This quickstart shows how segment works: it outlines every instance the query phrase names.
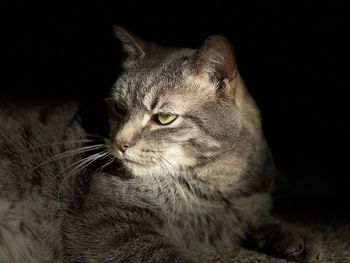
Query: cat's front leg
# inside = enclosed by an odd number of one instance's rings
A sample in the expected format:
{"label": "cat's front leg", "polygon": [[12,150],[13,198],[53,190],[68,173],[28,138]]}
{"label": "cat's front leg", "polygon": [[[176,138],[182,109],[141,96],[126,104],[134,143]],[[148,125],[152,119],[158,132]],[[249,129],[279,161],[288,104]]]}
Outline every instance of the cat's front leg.
{"label": "cat's front leg", "polygon": [[296,230],[282,222],[266,216],[264,219],[260,219],[258,223],[254,223],[249,226],[246,237],[242,242],[242,245],[248,248],[256,250],[274,256],[297,262],[321,262],[322,258],[319,246],[315,240],[307,234]]}

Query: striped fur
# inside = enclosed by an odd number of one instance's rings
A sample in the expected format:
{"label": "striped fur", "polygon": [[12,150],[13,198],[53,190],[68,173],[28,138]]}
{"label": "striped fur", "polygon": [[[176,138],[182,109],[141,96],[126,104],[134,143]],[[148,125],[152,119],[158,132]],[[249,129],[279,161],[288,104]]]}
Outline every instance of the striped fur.
{"label": "striped fur", "polygon": [[[77,199],[65,221],[66,228],[64,234],[66,256],[67,262],[196,262],[195,254],[211,250],[218,251],[232,248],[240,243],[263,252],[298,261],[318,261],[318,257],[301,235],[290,229],[270,216],[271,202],[270,194],[273,186],[274,164],[269,150],[262,133],[259,111],[249,94],[236,68],[234,55],[228,41],[219,36],[210,37],[198,50],[163,48],[153,43],[135,45],[140,39],[117,28],[116,32],[127,53],[127,63],[123,64],[125,71],[118,79],[112,89],[109,97],[111,133],[107,146],[111,153],[119,160],[120,168],[112,169],[111,174],[103,173],[93,176],[88,193],[83,198]],[[155,119],[159,113],[175,114],[177,118],[170,125],[160,125]],[[142,45],[148,48],[140,52]]]}
{"label": "striped fur", "polygon": [[[58,107],[1,107],[0,115],[0,262],[63,262],[68,263],[91,262],[196,262],[196,253],[226,250],[241,244],[273,255],[298,261],[319,262],[317,255],[303,236],[270,216],[274,169],[273,159],[263,136],[259,111],[240,77],[231,45],[221,36],[210,36],[198,50],[166,48],[142,40],[120,28],[115,30],[127,53],[123,73],[112,88],[109,98],[111,133],[103,150],[101,145],[82,146],[86,139],[84,132],[76,118],[77,107],[73,105],[62,105]],[[106,159],[106,167],[101,173],[83,169],[91,162],[111,155],[118,160],[111,165],[113,159]],[[158,113],[174,114],[178,117],[169,125],[160,125],[156,120]],[[100,150],[83,160],[80,153],[90,150]]]}

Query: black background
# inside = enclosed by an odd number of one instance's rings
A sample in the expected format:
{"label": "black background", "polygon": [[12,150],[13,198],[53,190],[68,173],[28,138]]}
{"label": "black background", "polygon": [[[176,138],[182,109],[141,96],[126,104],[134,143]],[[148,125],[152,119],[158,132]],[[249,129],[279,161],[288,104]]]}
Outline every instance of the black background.
{"label": "black background", "polygon": [[106,131],[102,100],[118,75],[121,53],[120,46],[112,33],[112,24],[119,24],[141,37],[167,46],[190,47],[195,48],[209,35],[215,33],[223,34],[232,41],[237,55],[240,72],[262,111],[265,133],[279,167],[288,180],[287,185],[289,205],[284,209],[292,209],[305,203],[308,211],[349,211],[349,160],[348,127],[347,66],[345,55],[347,47],[345,43],[349,30],[345,22],[346,8],[335,1],[322,2],[303,1],[299,2],[273,1],[217,1],[203,2],[192,3],[188,2],[164,1],[158,4],[145,1],[141,4],[131,1],[110,3],[99,1],[94,1],[78,4],[17,2],[7,9],[3,9],[4,15],[2,40],[7,46],[3,51],[2,65],[7,69],[1,86],[0,101],[12,101],[33,102],[52,98],[80,100],[83,104],[82,115],[88,129],[95,133],[102,133]]}

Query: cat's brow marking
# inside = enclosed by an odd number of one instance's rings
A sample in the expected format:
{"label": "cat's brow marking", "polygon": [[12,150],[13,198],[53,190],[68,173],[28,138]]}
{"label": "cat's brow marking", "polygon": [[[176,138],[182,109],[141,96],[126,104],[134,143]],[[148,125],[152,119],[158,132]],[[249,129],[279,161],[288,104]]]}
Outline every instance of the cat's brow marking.
{"label": "cat's brow marking", "polygon": [[148,113],[145,113],[141,122],[142,127],[145,127],[148,123],[151,117]]}
{"label": "cat's brow marking", "polygon": [[158,98],[153,98],[151,91],[150,93],[147,93],[144,97],[142,103],[147,109],[147,110],[152,111],[155,107],[158,102]]}

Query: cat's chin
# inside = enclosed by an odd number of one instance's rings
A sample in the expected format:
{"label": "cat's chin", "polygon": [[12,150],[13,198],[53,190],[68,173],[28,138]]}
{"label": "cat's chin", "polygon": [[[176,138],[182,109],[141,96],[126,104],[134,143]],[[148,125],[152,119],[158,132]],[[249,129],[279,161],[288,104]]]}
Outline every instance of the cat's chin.
{"label": "cat's chin", "polygon": [[174,175],[178,174],[178,170],[174,167],[169,169],[164,167],[165,166],[157,165],[149,165],[141,164],[134,162],[125,160],[122,162],[127,169],[135,176],[140,177],[161,176],[165,176],[169,174],[173,174]]}

